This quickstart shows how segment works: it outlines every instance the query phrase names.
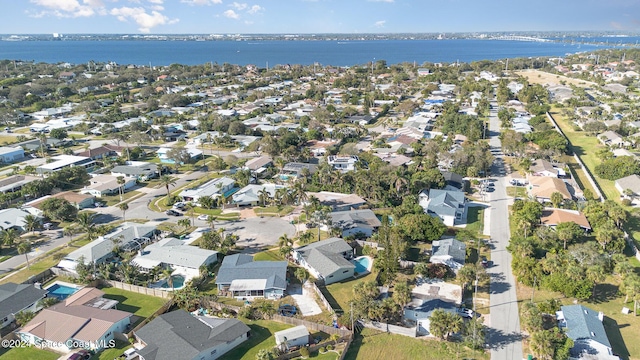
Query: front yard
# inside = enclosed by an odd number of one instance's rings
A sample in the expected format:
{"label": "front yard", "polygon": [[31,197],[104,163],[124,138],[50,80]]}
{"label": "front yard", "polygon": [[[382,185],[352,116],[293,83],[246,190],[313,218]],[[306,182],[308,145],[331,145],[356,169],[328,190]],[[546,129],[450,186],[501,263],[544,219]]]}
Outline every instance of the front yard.
{"label": "front yard", "polygon": [[361,333],[356,335],[347,352],[345,359],[350,360],[386,359],[401,360],[427,359],[434,360],[467,359],[489,359],[489,354],[470,350],[460,343],[448,342],[436,340],[425,340],[398,335],[379,332],[371,329],[365,328]]}

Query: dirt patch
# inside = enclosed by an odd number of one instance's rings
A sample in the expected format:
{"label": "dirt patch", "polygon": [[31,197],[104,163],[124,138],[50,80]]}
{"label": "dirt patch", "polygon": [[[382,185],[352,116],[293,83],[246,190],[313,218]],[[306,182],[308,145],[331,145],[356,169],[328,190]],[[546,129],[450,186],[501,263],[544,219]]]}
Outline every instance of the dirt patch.
{"label": "dirt patch", "polygon": [[538,70],[532,70],[531,69],[527,70],[515,71],[516,74],[527,78],[528,82],[532,84],[551,85],[561,85],[561,81],[566,83],[580,87],[593,87],[598,84],[592,82],[579,79],[570,78],[565,76],[550,73]]}

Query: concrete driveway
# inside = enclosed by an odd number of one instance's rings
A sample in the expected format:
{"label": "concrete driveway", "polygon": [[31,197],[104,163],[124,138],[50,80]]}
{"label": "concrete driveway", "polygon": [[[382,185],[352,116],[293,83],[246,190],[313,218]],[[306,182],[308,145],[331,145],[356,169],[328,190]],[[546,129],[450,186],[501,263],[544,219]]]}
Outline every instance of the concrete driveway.
{"label": "concrete driveway", "polygon": [[287,293],[294,299],[296,303],[298,308],[302,314],[302,316],[309,316],[316,315],[322,313],[322,310],[318,304],[315,299],[315,295],[312,289],[303,286],[300,284],[296,283],[290,285],[287,289]]}
{"label": "concrete driveway", "polygon": [[231,232],[239,236],[237,246],[244,248],[244,253],[252,253],[260,251],[264,248],[276,245],[280,236],[286,234],[290,237],[295,236],[295,227],[287,221],[276,217],[257,217],[233,221],[216,222],[215,226],[218,228],[223,227],[227,232]]}

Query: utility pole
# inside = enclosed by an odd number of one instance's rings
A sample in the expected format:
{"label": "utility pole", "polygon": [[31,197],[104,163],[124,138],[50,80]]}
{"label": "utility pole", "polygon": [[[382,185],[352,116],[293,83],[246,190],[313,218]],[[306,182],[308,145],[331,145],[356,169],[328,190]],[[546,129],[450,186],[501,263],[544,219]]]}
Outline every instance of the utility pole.
{"label": "utility pole", "polygon": [[534,276],[534,281],[532,291],[531,303],[532,302],[533,304],[534,300],[535,288],[537,280],[537,276]]}
{"label": "utility pole", "polygon": [[353,337],[355,330],[354,322],[353,309],[353,303],[351,303],[350,306],[350,310],[351,326],[352,330],[351,331]]}

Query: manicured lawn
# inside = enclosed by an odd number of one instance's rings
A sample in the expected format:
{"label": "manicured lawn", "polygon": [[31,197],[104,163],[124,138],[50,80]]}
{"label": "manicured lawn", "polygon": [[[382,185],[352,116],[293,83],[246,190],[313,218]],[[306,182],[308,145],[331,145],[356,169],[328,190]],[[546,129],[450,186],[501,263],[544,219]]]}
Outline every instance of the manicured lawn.
{"label": "manicured lawn", "polygon": [[363,277],[331,284],[326,286],[327,292],[323,292],[333,309],[341,309],[346,312],[349,308],[349,302],[354,298],[353,288],[358,282],[374,281],[377,273],[373,272]]}
{"label": "manicured lawn", "polygon": [[[101,202],[106,202],[107,207],[108,206],[112,206],[121,202],[120,200],[120,196],[121,195],[117,194],[116,195],[106,196],[101,197],[99,200]],[[124,202],[125,201],[133,197],[141,194],[141,192],[137,191],[129,191],[124,193],[122,198]]]}
{"label": "manicured lawn", "polygon": [[283,261],[284,259],[280,254],[278,249],[270,249],[272,250],[268,250],[257,253],[253,256],[255,262],[256,261]]}
{"label": "manicured lawn", "polygon": [[513,186],[510,186],[506,187],[506,192],[508,196],[522,198],[526,198],[527,196],[526,188],[524,187]]}
{"label": "manicured lawn", "polygon": [[[624,296],[618,293],[618,280],[610,276],[605,284],[599,284],[596,288],[596,294],[595,299],[591,299],[579,303],[596,311],[602,311],[605,316],[604,324],[606,332],[614,352],[624,359],[636,360],[640,359],[640,342],[637,340],[640,327],[640,316],[633,315],[633,302],[624,303]],[[573,304],[573,298],[566,298],[561,294],[548,291],[541,289],[536,289],[535,292],[534,302],[541,302],[550,299],[558,299],[564,305],[568,305]],[[519,302],[530,301],[532,292],[531,288],[518,284],[517,287],[517,295]],[[631,309],[631,314],[622,314],[621,309],[626,306]]]}
{"label": "manicured lawn", "polygon": [[0,284],[7,283],[7,282],[22,283],[32,276],[40,273],[52,267],[57,265],[64,256],[77,249],[79,247],[70,246],[69,247],[53,250],[47,255],[37,262],[32,262],[29,269],[25,266],[16,273],[9,273],[6,275],[15,274],[11,276],[6,276],[0,279]]}
{"label": "manicured lawn", "polygon": [[100,353],[93,356],[91,360],[112,360],[117,358],[122,355],[125,350],[132,347],[130,343],[118,340],[116,340],[116,346],[112,348],[105,349]]}
{"label": "manicured lawn", "polygon": [[288,205],[286,206],[281,206],[259,207],[254,207],[254,211],[256,215],[261,216],[283,216],[288,214],[293,211],[294,207]]}
{"label": "manicured lawn", "polygon": [[558,124],[571,143],[571,148],[581,159],[589,171],[607,199],[618,201],[620,194],[615,188],[614,181],[600,178],[595,173],[595,167],[601,162],[596,155],[598,150],[605,148],[595,136],[589,136],[584,132],[576,132],[569,120],[562,116],[558,108],[554,107],[551,113]]}
{"label": "manicured lawn", "polygon": [[101,290],[105,292],[105,298],[113,299],[119,301],[117,309],[124,311],[130,312],[137,316],[141,317],[140,321],[148,317],[158,310],[162,306],[169,300],[157,297],[136,293],[110,287],[106,287],[101,289]]}
{"label": "manicured lawn", "polygon": [[467,224],[466,229],[475,233],[482,237],[484,226],[484,209],[481,207],[475,206],[473,207],[468,207],[467,214]]}
{"label": "manicured lawn", "polygon": [[18,348],[6,349],[2,348],[0,351],[0,359],[3,360],[54,360],[59,358],[60,354],[35,347],[27,347],[25,348]]}
{"label": "manicured lawn", "polygon": [[425,340],[407,337],[402,335],[388,334],[365,328],[355,338],[348,349],[345,359],[350,360],[363,359],[361,360],[378,359],[409,360],[419,359],[442,360],[471,358],[480,359],[489,359],[489,354],[478,352],[476,354],[461,344],[457,343],[434,340]]}
{"label": "manicured lawn", "polygon": [[276,346],[275,342],[274,333],[292,327],[291,325],[283,324],[275,321],[259,320],[254,320],[256,321],[240,319],[244,322],[251,328],[251,335],[248,340],[238,346],[220,358],[222,360],[254,360],[260,349],[270,349]]}

